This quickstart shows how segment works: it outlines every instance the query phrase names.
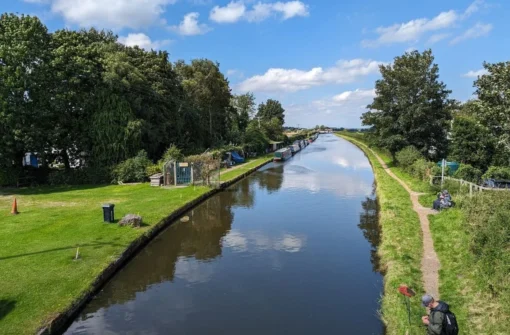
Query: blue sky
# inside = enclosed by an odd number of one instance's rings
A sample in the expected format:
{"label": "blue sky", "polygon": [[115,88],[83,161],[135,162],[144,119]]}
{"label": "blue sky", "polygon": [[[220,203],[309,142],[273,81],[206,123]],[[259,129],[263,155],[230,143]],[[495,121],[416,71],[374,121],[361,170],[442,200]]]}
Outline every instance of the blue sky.
{"label": "blue sky", "polygon": [[510,3],[502,0],[491,1],[479,0],[422,1],[386,0],[328,1],[324,0],[296,1],[247,0],[243,1],[201,0],[12,0],[0,5],[1,12],[15,12],[39,16],[51,31],[63,28],[95,27],[113,30],[124,44],[168,50],[172,60],[200,58],[208,58],[219,62],[222,70],[229,77],[234,93],[253,92],[259,102],[268,98],[280,99],[286,110],[286,125],[312,126],[319,124],[341,127],[360,127],[359,117],[373,97],[374,82],[378,77],[378,64],[391,62],[394,57],[403,54],[406,50],[431,48],[439,65],[441,78],[453,92],[452,97],[462,101],[469,99],[473,92],[473,81],[480,72],[483,61],[493,62],[509,60],[510,49],[509,32]]}

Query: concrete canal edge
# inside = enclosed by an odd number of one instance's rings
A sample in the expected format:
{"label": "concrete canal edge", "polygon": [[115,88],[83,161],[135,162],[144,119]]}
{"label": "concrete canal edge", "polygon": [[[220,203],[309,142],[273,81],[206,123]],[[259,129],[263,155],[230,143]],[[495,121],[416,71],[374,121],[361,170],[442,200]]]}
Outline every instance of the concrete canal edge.
{"label": "concrete canal edge", "polygon": [[43,335],[61,334],[65,329],[75,318],[84,307],[121,268],[152,240],[160,233],[171,225],[171,223],[187,212],[200,204],[206,200],[258,170],[273,160],[269,158],[255,167],[230,180],[221,183],[219,187],[211,190],[189,202],[176,210],[156,224],[144,234],[135,239],[122,253],[119,257],[108,265],[98,276],[91,285],[89,289],[76,299],[75,302],[64,311],[60,313],[39,330],[36,334]]}

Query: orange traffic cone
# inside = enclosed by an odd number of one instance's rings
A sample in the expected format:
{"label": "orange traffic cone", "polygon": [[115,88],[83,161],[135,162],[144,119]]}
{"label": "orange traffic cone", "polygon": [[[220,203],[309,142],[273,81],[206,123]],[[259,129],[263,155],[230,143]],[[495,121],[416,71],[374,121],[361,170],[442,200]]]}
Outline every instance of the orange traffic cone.
{"label": "orange traffic cone", "polygon": [[16,198],[14,198],[12,206],[11,214],[15,215],[19,214],[17,207],[17,202]]}

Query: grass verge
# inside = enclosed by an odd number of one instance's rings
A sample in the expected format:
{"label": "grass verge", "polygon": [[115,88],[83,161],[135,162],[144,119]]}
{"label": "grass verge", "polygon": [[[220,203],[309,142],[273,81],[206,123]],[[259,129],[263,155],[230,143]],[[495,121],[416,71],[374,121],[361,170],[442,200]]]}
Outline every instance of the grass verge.
{"label": "grass verge", "polygon": [[220,181],[225,182],[231,180],[266,162],[270,161],[273,157],[274,153],[271,153],[258,158],[252,159],[245,163],[231,170],[227,169],[223,170],[223,168],[220,173]]}
{"label": "grass verge", "polygon": [[372,165],[377,185],[377,195],[379,207],[379,222],[382,233],[382,238],[378,251],[384,276],[384,295],[382,299],[381,316],[386,325],[387,334],[423,334],[424,330],[421,324],[421,316],[425,310],[420,307],[419,298],[412,299],[411,306],[411,324],[409,324],[407,312],[403,297],[397,291],[400,284],[406,284],[415,289],[418,295],[423,292],[422,277],[420,268],[422,253],[422,234],[418,215],[413,211],[411,201],[408,192],[395,180],[389,176],[373,154],[365,147],[360,144],[359,148],[365,152]]}
{"label": "grass verge", "polygon": [[[177,189],[151,188],[147,183],[138,185],[118,186],[45,187],[26,189],[3,190],[0,196],[0,264],[1,283],[0,288],[0,334],[33,334],[41,326],[71,305],[82,293],[87,291],[94,279],[114,260],[121,254],[132,241],[149,230],[155,224],[186,203],[209,191],[207,187],[189,187]],[[115,204],[115,215],[117,219],[129,213],[140,214],[146,226],[135,229],[102,222],[102,212],[101,203],[111,202]],[[15,216],[9,214],[14,195],[16,196],[21,214]],[[78,246],[81,257],[78,261],[73,260]]]}

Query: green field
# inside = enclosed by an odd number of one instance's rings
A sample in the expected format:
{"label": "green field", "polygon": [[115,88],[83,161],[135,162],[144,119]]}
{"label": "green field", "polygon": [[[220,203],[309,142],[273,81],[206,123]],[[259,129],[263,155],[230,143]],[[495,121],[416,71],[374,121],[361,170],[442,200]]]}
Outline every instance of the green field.
{"label": "green field", "polygon": [[273,157],[273,153],[256,158],[251,159],[247,162],[230,170],[228,169],[222,169],[220,173],[220,180],[223,182],[228,181],[235,178],[240,175],[247,172],[252,169],[264,163],[265,162],[270,161]]}

